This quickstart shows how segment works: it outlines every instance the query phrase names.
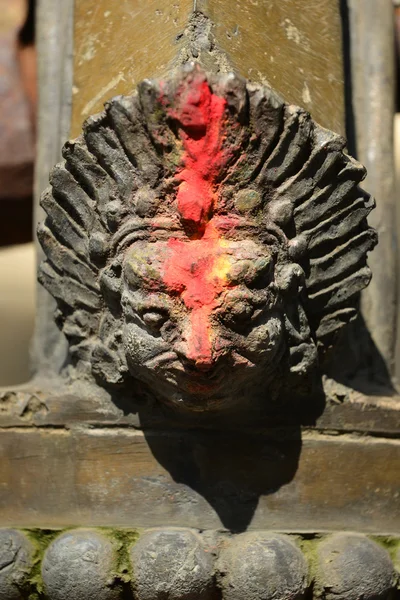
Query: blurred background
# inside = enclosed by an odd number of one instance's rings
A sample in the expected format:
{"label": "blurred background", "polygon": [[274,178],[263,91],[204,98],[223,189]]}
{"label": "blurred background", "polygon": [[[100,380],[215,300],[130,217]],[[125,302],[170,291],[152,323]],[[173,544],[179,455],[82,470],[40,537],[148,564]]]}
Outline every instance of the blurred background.
{"label": "blurred background", "polygon": [[[36,276],[35,252],[33,242],[33,180],[35,149],[35,125],[37,101],[35,41],[35,0],[0,0],[0,386],[16,385],[26,381],[30,378],[29,361],[30,341],[34,325]],[[397,91],[397,114],[393,122],[397,175],[397,190],[400,191],[400,95]],[[400,57],[400,0],[393,0],[393,28],[396,32],[396,55]],[[400,362],[399,357],[396,369],[398,378],[400,373]],[[400,232],[400,209],[397,219]],[[398,344],[398,354],[400,358],[400,342]],[[397,90],[400,80],[397,76]]]}
{"label": "blurred background", "polygon": [[33,329],[35,305],[35,260],[33,242],[32,206],[34,158],[35,154],[35,121],[37,97],[34,29],[35,13],[35,0],[0,0],[0,386],[19,384],[29,379],[29,347]]}

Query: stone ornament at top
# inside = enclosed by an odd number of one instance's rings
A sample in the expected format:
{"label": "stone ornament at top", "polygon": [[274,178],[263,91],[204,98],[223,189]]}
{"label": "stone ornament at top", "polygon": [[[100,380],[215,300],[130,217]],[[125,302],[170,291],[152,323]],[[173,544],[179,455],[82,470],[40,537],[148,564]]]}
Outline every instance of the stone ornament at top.
{"label": "stone ornament at top", "polygon": [[189,411],[210,411],[238,407],[256,401],[268,407],[293,394],[310,394],[318,378],[318,360],[333,344],[341,327],[356,317],[360,291],[368,285],[371,275],[365,258],[376,242],[376,235],[365,220],[374,203],[370,196],[359,187],[366,170],[344,152],[345,140],[315,123],[304,109],[284,103],[271,89],[248,83],[236,75],[209,76],[193,63],[169,80],[143,81],[135,95],[111,99],[103,112],[84,123],[83,134],[63,147],[64,162],[51,170],[50,187],[41,198],[47,217],[37,232],[47,258],[40,267],[40,281],[58,301],[56,320],[69,342],[71,364],[103,386],[129,396],[136,380],[157,399]]}

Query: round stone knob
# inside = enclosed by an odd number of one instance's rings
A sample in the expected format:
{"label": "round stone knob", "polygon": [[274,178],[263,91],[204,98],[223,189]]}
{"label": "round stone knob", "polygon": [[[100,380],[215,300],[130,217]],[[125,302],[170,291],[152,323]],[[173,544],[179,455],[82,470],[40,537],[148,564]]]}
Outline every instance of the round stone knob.
{"label": "round stone knob", "polygon": [[222,593],[224,600],[270,600],[278,598],[282,600],[293,600],[302,597],[307,587],[308,568],[304,556],[288,536],[276,534],[255,532],[237,535],[225,550],[221,552],[218,568],[221,578]]}
{"label": "round stone knob", "polygon": [[213,557],[206,550],[199,535],[189,530],[171,528],[147,531],[132,548],[130,553],[133,569],[133,579],[136,596],[138,600],[161,600],[167,598],[171,600],[187,600],[191,599],[204,600],[210,597],[213,583]]}
{"label": "round stone knob", "polygon": [[50,545],[45,554],[42,565],[42,575],[46,594],[49,600],[117,600],[120,596],[120,589],[115,583],[113,575],[113,569],[116,563],[113,546],[106,537],[94,531],[84,530],[74,530],[63,534],[56,538]]}
{"label": "round stone knob", "polygon": [[388,553],[379,545],[361,534],[347,533],[336,533],[320,543],[317,552],[318,558],[316,582],[316,588],[322,590],[325,600],[374,600],[383,599],[387,597],[394,584],[394,568]]}
{"label": "round stone knob", "polygon": [[24,534],[16,530],[8,529],[0,529],[0,600],[19,600],[23,598],[22,590],[33,564],[34,548],[32,544]]}

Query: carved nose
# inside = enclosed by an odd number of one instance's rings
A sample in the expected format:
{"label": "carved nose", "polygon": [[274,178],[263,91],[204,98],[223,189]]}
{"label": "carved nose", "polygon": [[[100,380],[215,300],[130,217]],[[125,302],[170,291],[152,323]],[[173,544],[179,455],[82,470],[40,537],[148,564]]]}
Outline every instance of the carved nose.
{"label": "carved nose", "polygon": [[184,365],[189,368],[195,370],[199,371],[206,372],[210,371],[214,365],[214,360],[209,356],[198,354],[195,355],[189,350],[184,342],[182,342],[176,346],[176,352]]}
{"label": "carved nose", "polygon": [[209,312],[203,308],[193,310],[186,320],[183,327],[181,341],[176,345],[175,349],[182,362],[186,365],[201,371],[208,371],[215,365],[215,359],[212,347],[212,332]]}

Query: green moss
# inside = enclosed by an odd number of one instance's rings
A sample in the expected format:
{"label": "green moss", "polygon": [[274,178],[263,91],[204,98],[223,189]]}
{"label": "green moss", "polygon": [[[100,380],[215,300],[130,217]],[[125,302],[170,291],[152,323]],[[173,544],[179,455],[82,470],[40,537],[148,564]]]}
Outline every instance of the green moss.
{"label": "green moss", "polygon": [[317,570],[317,564],[318,560],[317,553],[318,544],[323,538],[323,536],[318,534],[305,535],[298,538],[298,545],[307,561],[309,566],[309,583],[311,584],[315,579],[316,574]]}
{"label": "green moss", "polygon": [[130,558],[129,557],[129,548],[139,539],[139,532],[136,530],[132,530],[108,528],[98,528],[112,543],[116,552],[116,562],[114,566],[114,576],[115,580],[127,584],[131,583],[133,576]]}
{"label": "green moss", "polygon": [[[53,540],[60,535],[76,528],[67,528],[58,530],[42,529],[25,529],[21,530],[28,538],[32,543],[34,547],[33,566],[21,587],[21,595],[28,600],[43,600],[45,599],[41,569],[41,564],[46,550]],[[134,530],[124,530],[109,528],[93,528],[93,531],[97,530],[110,540],[115,549],[116,555],[116,561],[114,567],[114,578],[116,585],[130,585],[133,577],[131,565],[129,558],[129,549],[136,542],[139,537],[138,531]]]}
{"label": "green moss", "polygon": [[234,202],[236,207],[239,212],[243,213],[247,213],[254,209],[259,207],[261,203],[261,197],[259,192],[255,190],[251,189],[243,189],[236,194]]}
{"label": "green moss", "polygon": [[[28,600],[45,600],[41,570],[41,564],[45,551],[53,540],[61,534],[74,528],[55,530],[34,528],[21,530],[33,544],[34,548],[33,566],[21,587],[21,595]],[[129,553],[131,546],[136,543],[140,535],[139,530],[125,529],[119,529],[107,527],[92,528],[103,534],[112,544],[115,550],[115,563],[113,567],[113,585],[125,588],[130,587],[134,579]],[[308,584],[313,590],[313,597],[318,598],[322,597],[324,590],[319,588],[316,578],[318,565],[318,545],[328,534],[291,535],[292,540],[302,552],[308,563],[309,569]],[[368,536],[386,550],[396,565],[400,548],[400,538],[388,536]]]}
{"label": "green moss", "polygon": [[174,171],[182,165],[182,151],[183,153],[182,145],[177,141],[171,149],[169,153],[164,156],[164,158],[167,164],[168,168]]}
{"label": "green moss", "polygon": [[[320,542],[330,534],[314,534],[306,536],[306,535],[301,536],[297,539],[297,543],[309,564],[309,581],[310,585],[313,585],[313,598],[322,598],[324,594],[324,591],[318,584],[317,572],[318,568],[318,546]],[[400,548],[400,538],[397,538],[389,536],[366,536],[370,539],[382,546],[389,554],[397,569],[400,565],[396,565],[396,557],[398,559],[396,555]]]}
{"label": "green moss", "polygon": [[21,590],[23,597],[29,600],[38,600],[44,598],[43,583],[41,572],[41,565],[45,551],[52,541],[66,530],[35,529],[23,529],[22,531],[32,543],[34,547],[33,566],[24,583]]}
{"label": "green moss", "polygon": [[153,123],[157,124],[164,123],[165,121],[165,110],[162,105],[158,104],[154,104],[153,111],[148,115],[148,119]]}
{"label": "green moss", "polygon": [[400,538],[389,536],[374,536],[370,538],[383,547],[389,554],[393,562],[396,564],[396,559],[398,562],[398,558],[396,555],[398,550],[400,552]]}

